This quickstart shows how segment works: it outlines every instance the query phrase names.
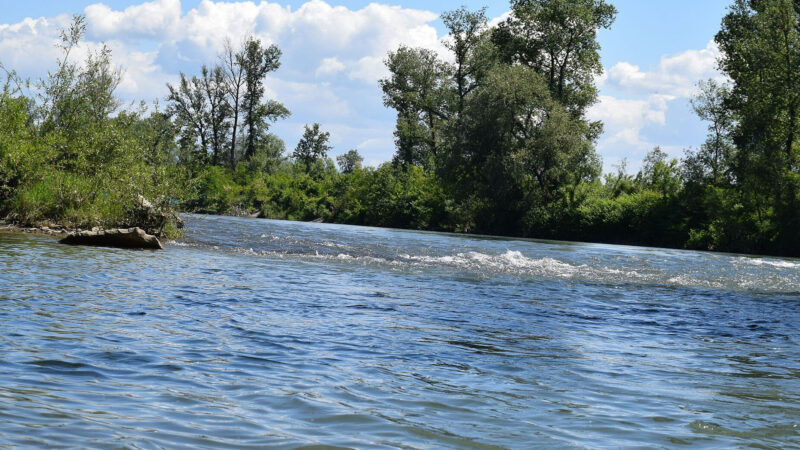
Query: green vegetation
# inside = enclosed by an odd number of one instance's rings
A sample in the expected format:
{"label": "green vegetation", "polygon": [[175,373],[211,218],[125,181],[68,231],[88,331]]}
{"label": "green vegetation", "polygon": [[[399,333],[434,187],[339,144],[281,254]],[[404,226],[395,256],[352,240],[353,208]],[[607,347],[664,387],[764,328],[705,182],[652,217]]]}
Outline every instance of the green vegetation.
{"label": "green vegetation", "polygon": [[425,49],[401,47],[386,57],[389,76],[380,81],[385,105],[397,112],[395,159],[378,167],[362,167],[363,157],[354,149],[331,160],[330,133],[318,124],[309,125],[290,155],[283,141],[269,131],[270,124],[291,114],[283,104],[265,98],[264,76],[280,67],[280,50],[248,37],[238,49],[228,42],[215,67],[202,67],[198,76],[181,75],[179,84],[170,87],[164,113],[156,106],[123,111],[112,94],[119,79],[104,48],[80,65],[70,62],[69,55],[83,32],[82,18],[63,36],[63,55],[55,72],[31,86],[11,72],[0,98],[0,214],[20,222],[54,221],[81,226],[134,223],[140,195],[164,209],[176,206],[188,211],[410,228],[800,256],[800,12],[792,0],[734,0],[715,39],[723,54],[718,64],[729,82],[701,81],[693,105],[698,116],[709,124],[708,140],[678,161],[653,148],[637,175],[627,175],[624,162],[616,173],[601,175],[601,162],[594,149],[603,124],[588,120],[586,110],[598,100],[594,79],[602,70],[596,32],[613,24],[617,9],[602,0],[512,0],[510,17],[491,28],[483,11],[455,10],[442,15],[450,33],[445,45],[451,53],[447,58]]}
{"label": "green vegetation", "polygon": [[[54,222],[73,227],[109,226],[135,223],[149,226],[150,219],[142,217],[142,198],[149,199],[158,209],[167,210],[171,200],[183,195],[188,174],[165,150],[172,128],[163,115],[156,112],[146,117],[143,110],[122,110],[113,93],[120,80],[120,73],[112,67],[109,50],[104,47],[88,56],[82,65],[72,62],[70,56],[85,31],[84,18],[76,17],[73,25],[62,33],[60,45],[62,55],[54,72],[34,83],[21,79],[13,72],[9,72],[0,94],[0,214],[18,223],[31,225]],[[23,95],[27,90],[35,93],[28,96]]]}

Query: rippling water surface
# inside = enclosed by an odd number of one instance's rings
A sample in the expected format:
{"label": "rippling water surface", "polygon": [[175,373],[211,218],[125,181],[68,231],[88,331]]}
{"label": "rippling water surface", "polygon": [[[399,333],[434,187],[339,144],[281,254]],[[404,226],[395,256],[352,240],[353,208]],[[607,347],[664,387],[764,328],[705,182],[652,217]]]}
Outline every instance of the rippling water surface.
{"label": "rippling water surface", "polygon": [[498,239],[330,225],[215,217],[189,216],[187,237],[155,252],[60,246],[48,237],[0,235],[0,446],[84,447],[294,447],[319,444],[336,447],[473,448],[630,447],[799,447],[800,439],[800,261],[642,248]]}

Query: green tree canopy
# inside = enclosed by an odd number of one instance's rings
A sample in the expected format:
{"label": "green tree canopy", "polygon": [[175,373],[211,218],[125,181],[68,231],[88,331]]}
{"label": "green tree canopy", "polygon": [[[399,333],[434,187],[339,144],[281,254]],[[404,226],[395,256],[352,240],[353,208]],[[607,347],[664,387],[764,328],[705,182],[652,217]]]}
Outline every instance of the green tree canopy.
{"label": "green tree canopy", "polygon": [[310,172],[312,164],[327,157],[327,152],[333,148],[329,145],[330,133],[321,131],[320,124],[314,123],[311,127],[304,125],[304,133],[297,145],[292,155],[295,160],[305,165],[306,172]]}
{"label": "green tree canopy", "polygon": [[336,159],[341,171],[346,174],[351,173],[355,170],[361,168],[364,159],[359,153],[357,149],[352,149],[347,152],[343,154],[338,156]]}

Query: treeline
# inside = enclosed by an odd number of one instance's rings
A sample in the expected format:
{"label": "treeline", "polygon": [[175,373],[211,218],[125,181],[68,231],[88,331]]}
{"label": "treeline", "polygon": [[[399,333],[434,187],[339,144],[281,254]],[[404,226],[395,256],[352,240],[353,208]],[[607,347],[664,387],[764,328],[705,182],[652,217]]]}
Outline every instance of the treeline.
{"label": "treeline", "polygon": [[715,39],[723,53],[719,65],[729,82],[701,81],[693,106],[699,117],[709,123],[708,141],[678,161],[656,148],[648,154],[639,173],[627,175],[624,162],[615,173],[603,175],[595,146],[603,125],[587,119],[587,109],[597,101],[596,76],[602,72],[596,32],[613,24],[617,10],[603,0],[512,0],[510,16],[497,26],[489,26],[484,10],[457,9],[441,16],[450,33],[445,41],[449,56],[419,48],[401,47],[387,55],[388,76],[380,81],[385,105],[397,111],[395,159],[376,168],[362,167],[363,158],[353,149],[332,161],[329,133],[318,124],[308,124],[301,139],[290,152],[269,126],[291,113],[284,105],[265,97],[265,76],[280,67],[280,49],[247,37],[239,46],[228,42],[216,62],[170,86],[165,108],[120,109],[112,94],[119,80],[106,49],[88,58],[82,66],[69,63],[69,54],[83,32],[82,18],[63,37],[64,54],[55,72],[31,87],[11,73],[0,100],[0,213],[18,221],[52,220],[87,225],[135,222],[140,195],[163,207],[189,211],[409,228],[743,252],[800,255],[798,197],[800,182],[797,136],[800,95],[800,11],[784,0],[734,1]]}

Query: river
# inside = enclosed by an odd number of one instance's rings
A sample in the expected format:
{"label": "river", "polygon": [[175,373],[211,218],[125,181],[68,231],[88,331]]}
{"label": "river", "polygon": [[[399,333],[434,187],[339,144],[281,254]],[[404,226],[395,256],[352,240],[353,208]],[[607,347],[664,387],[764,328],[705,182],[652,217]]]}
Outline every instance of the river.
{"label": "river", "polygon": [[61,246],[51,237],[0,233],[0,447],[250,448],[315,446],[367,448],[441,448],[800,447],[800,260],[602,245],[508,239],[321,224],[187,215],[187,235],[159,252]]}

